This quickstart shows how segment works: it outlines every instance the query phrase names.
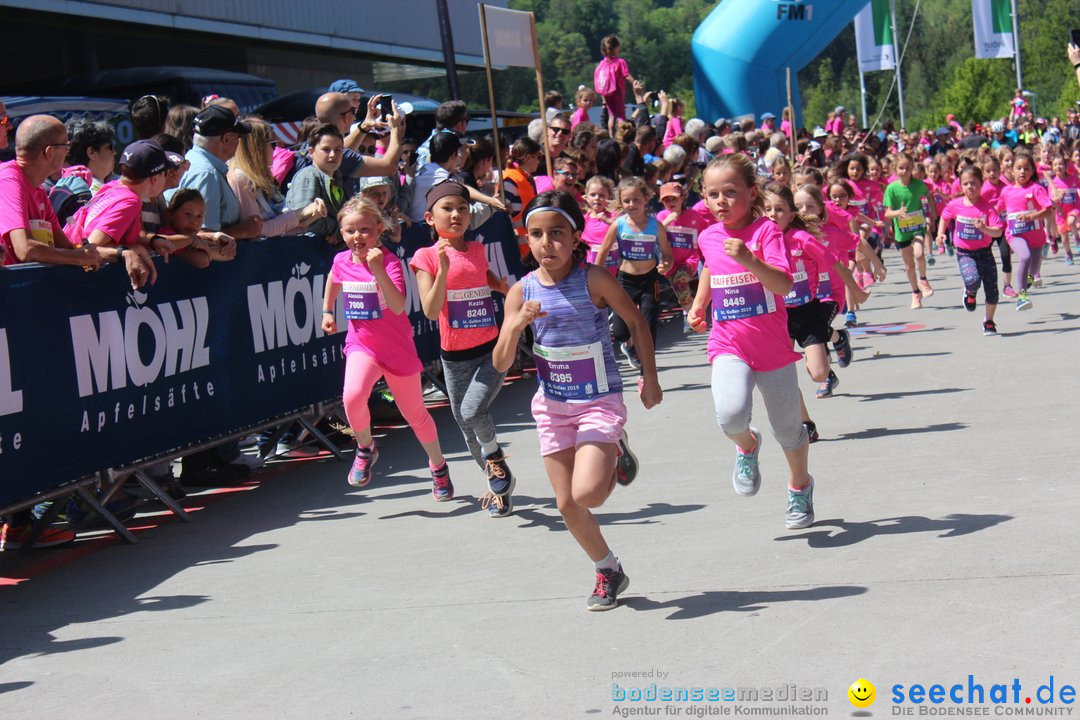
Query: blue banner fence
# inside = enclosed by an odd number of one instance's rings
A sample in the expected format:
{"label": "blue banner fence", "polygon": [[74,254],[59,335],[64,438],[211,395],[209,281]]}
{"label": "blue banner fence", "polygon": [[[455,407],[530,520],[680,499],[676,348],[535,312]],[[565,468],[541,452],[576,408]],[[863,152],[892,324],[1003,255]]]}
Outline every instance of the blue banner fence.
{"label": "blue banner fence", "polygon": [[[13,266],[0,271],[0,441],[0,507],[10,506],[101,471],[124,468],[148,459],[165,457],[340,397],[344,370],[344,318],[338,305],[338,335],[326,336],[321,332],[322,296],[335,249],[311,235],[242,242],[236,260],[199,271],[178,259],[166,264],[159,259],[157,284],[133,292],[122,268],[112,265],[92,274],[71,267]],[[513,283],[524,274],[509,216],[498,213],[474,233],[474,241],[485,243],[491,271]],[[438,357],[438,325],[422,315],[414,273],[406,268],[407,306],[421,360],[427,363]],[[416,225],[404,231],[400,246],[391,249],[405,264],[418,248],[432,243],[428,226]]]}

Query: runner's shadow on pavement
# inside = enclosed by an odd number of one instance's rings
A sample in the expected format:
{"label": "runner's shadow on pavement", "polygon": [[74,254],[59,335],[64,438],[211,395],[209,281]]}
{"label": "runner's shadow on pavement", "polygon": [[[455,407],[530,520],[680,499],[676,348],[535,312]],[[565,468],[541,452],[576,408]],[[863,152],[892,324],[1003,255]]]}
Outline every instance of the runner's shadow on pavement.
{"label": "runner's shadow on pavement", "polygon": [[[957,537],[987,529],[1012,519],[1011,515],[979,515],[955,513],[940,519],[933,519],[922,516],[901,516],[865,522],[848,522],[843,519],[818,520],[810,531],[795,535],[785,535],[773,539],[778,541],[805,540],[810,548],[833,548],[849,546],[877,536],[930,532],[936,532],[939,538]],[[825,525],[835,527],[837,531],[826,529]]]}
{"label": "runner's shadow on pavement", "polygon": [[[637,510],[626,512],[595,512],[594,514],[600,526],[625,525],[646,525],[661,522],[657,518],[670,515],[679,515],[704,509],[706,505],[700,504],[672,505],[668,503],[660,502],[650,504]],[[527,524],[517,526],[521,528],[544,527],[551,531],[562,531],[566,529],[552,498],[538,499],[514,495],[514,517],[527,520]],[[538,505],[541,507],[523,507],[527,504]],[[550,512],[544,512],[540,508],[550,508]],[[527,499],[533,502],[526,503]]]}
{"label": "runner's shadow on pavement", "polygon": [[888,436],[929,433],[958,430],[964,429],[968,427],[967,423],[951,422],[920,427],[908,428],[868,428],[855,432],[842,434],[834,438],[822,438],[817,442],[829,442],[858,439],[869,439]]}
{"label": "runner's shadow on pavement", "polygon": [[1076,330],[1080,329],[1080,326],[1071,326],[1073,327],[1057,328],[1045,328],[1033,330],[1027,330],[1015,332],[1001,332],[999,335],[1006,338],[1013,337],[1018,337],[1031,334],[1052,333],[1058,334],[1076,331]]}
{"label": "runner's shadow on pavement", "polygon": [[939,388],[937,389],[893,392],[870,394],[846,393],[834,393],[836,396],[858,398],[860,402],[870,402],[882,400],[888,400],[901,399],[918,396],[957,393],[971,391],[971,388]]}
{"label": "runner's shadow on pavement", "polygon": [[878,353],[865,357],[857,357],[855,361],[861,362],[875,360],[909,358],[919,358],[943,356],[954,354],[950,351],[932,352],[920,353],[900,354]]}
{"label": "runner's shadow on pavement", "polygon": [[721,612],[757,612],[777,603],[830,600],[860,595],[867,592],[867,588],[859,586],[823,586],[802,590],[752,591],[708,591],[698,594],[661,602],[640,596],[633,596],[620,598],[622,604],[636,611],[675,610],[665,619],[672,620],[694,619]]}
{"label": "runner's shadow on pavement", "polygon": [[23,689],[34,684],[32,681],[20,681],[18,682],[14,682],[0,683],[0,694]]}

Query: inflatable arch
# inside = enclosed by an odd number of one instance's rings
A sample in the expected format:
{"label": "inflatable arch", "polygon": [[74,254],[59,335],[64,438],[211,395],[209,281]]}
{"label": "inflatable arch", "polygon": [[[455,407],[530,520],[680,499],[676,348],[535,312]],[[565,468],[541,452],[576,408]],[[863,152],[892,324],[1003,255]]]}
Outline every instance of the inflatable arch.
{"label": "inflatable arch", "polygon": [[698,116],[710,123],[721,117],[728,118],[771,111],[779,116],[782,108],[787,105],[786,68],[791,67],[793,102],[796,112],[796,126],[801,125],[801,99],[795,73],[813,60],[853,19],[868,4],[867,0],[723,0],[706,18],[694,33],[691,45],[695,99]]}

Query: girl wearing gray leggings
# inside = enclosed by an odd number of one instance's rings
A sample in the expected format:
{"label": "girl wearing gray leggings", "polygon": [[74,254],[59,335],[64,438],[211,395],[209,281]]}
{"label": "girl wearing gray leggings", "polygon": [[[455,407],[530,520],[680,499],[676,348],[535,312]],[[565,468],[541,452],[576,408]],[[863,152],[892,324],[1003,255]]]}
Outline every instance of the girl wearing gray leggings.
{"label": "girl wearing gray leggings", "polygon": [[441,356],[449,403],[472,457],[486,473],[488,489],[481,502],[493,519],[512,514],[511,494],[516,484],[498,440],[490,408],[505,379],[505,373],[496,371],[492,363],[492,352],[499,335],[492,292],[507,293],[506,279],[497,277],[489,270],[483,242],[466,242],[465,236],[471,217],[468,189],[452,180],[433,185],[428,193],[425,219],[438,236],[435,245],[418,250],[409,263],[416,273],[422,308],[426,317],[439,323]]}
{"label": "girl wearing gray leggings", "polygon": [[813,481],[808,471],[808,436],[801,420],[800,397],[795,367],[800,356],[791,349],[784,298],[793,285],[786,245],[780,228],[768,218],[754,216],[762,211],[754,163],[741,154],[721,155],[708,164],[703,176],[703,194],[708,208],[719,221],[699,235],[699,247],[705,262],[688,321],[698,333],[709,327],[708,355],[712,368],[712,388],[718,424],[738,447],[732,480],[737,495],[756,495],[762,479],[758,464],[762,435],[750,425],[754,387],[760,390],[774,435],[783,449],[790,469],[786,523],[788,529],[806,528],[814,522]]}

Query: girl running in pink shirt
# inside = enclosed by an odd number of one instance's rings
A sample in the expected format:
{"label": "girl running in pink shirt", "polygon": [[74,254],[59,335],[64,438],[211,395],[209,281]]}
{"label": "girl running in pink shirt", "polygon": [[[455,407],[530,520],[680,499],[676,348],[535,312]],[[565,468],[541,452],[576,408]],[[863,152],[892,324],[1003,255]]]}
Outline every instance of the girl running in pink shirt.
{"label": "girl running in pink shirt", "polygon": [[1080,241],[1080,181],[1075,174],[1070,174],[1068,170],[1068,162],[1064,155],[1059,153],[1054,157],[1051,165],[1053,174],[1051,192],[1056,208],[1056,224],[1064,245],[1066,256],[1065,265],[1074,265],[1071,240]]}
{"label": "girl running in pink shirt", "polygon": [[667,231],[668,240],[672,250],[672,265],[665,274],[669,280],[678,302],[684,313],[684,333],[693,332],[685,318],[693,300],[691,284],[697,277],[701,257],[698,248],[698,235],[710,225],[698,212],[685,207],[685,196],[683,188],[679,183],[665,183],[660,189],[659,198],[665,209],[658,214],[657,218]]}
{"label": "girl running in pink shirt", "polygon": [[[1001,191],[1007,184],[1001,180],[1001,166],[999,160],[991,154],[983,163],[981,168],[984,178],[983,184],[980,190],[980,197],[993,207],[997,208]],[[1017,297],[1017,293],[1012,286],[1012,272],[1011,251],[1003,234],[995,239],[1000,258],[1000,264],[1004,282],[1001,294],[1010,299]],[[1004,226],[1004,212],[998,212]]]}
{"label": "girl running in pink shirt", "polygon": [[[602,246],[612,221],[611,208],[615,190],[614,183],[606,177],[595,175],[586,182],[585,204],[587,209],[585,216],[585,228],[581,235],[588,248],[586,263],[595,264],[598,250]],[[620,262],[617,248],[613,247],[605,258],[605,267],[613,276],[617,273]]]}
{"label": "girl running in pink shirt", "polygon": [[420,374],[422,368],[413,339],[413,330],[405,311],[405,281],[400,261],[392,254],[383,252],[378,242],[388,222],[372,201],[361,196],[353,196],[337,214],[341,233],[348,249],[335,256],[324,294],[322,330],[328,335],[338,332],[334,307],[339,294],[343,294],[343,315],[348,324],[345,346],[346,363],[343,399],[346,415],[358,444],[355,460],[348,477],[349,484],[360,488],[369,484],[378,454],[372,435],[368,401],[373,387],[380,377],[385,378],[397,406],[425,450],[433,480],[433,496],[437,502],[447,499],[446,490],[452,491],[448,468],[440,446],[434,421],[424,405]]}
{"label": "girl running in pink shirt", "polygon": [[762,435],[750,425],[754,387],[761,391],[773,433],[784,451],[789,467],[786,525],[790,530],[808,527],[814,522],[813,482],[808,470],[808,437],[801,420],[798,383],[794,365],[800,357],[791,350],[784,298],[792,290],[793,281],[783,235],[777,224],[760,215],[763,205],[756,183],[755,163],[741,153],[718,157],[709,163],[703,175],[703,196],[718,221],[699,236],[699,247],[705,261],[689,322],[699,333],[709,327],[708,355],[712,370],[712,388],[717,419],[724,433],[736,444],[736,460],[732,478],[736,493],[747,497],[759,492],[761,477],[758,460]]}
{"label": "girl running in pink shirt", "polygon": [[937,233],[938,242],[942,244],[950,224],[954,224],[953,241],[965,290],[963,305],[971,313],[976,309],[976,294],[981,282],[985,298],[984,336],[997,335],[994,316],[999,298],[996,267],[991,249],[994,239],[1003,235],[1003,225],[996,208],[981,197],[981,190],[984,182],[981,170],[974,164],[962,170],[960,178],[963,196],[950,201],[942,208]]}
{"label": "girl running in pink shirt", "polygon": [[1029,310],[1033,305],[1027,294],[1027,285],[1041,286],[1042,282],[1040,273],[1042,257],[1041,250],[1046,243],[1046,233],[1038,223],[1053,216],[1053,203],[1046,189],[1034,181],[1035,161],[1030,153],[1022,151],[1015,153],[1012,168],[1014,183],[1003,188],[998,203],[998,210],[1006,213],[1006,228],[1005,235],[1011,249],[1017,256],[1018,281],[1025,284],[1017,299],[1016,310]]}

